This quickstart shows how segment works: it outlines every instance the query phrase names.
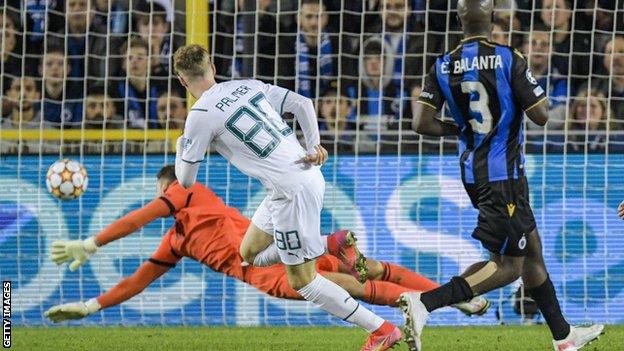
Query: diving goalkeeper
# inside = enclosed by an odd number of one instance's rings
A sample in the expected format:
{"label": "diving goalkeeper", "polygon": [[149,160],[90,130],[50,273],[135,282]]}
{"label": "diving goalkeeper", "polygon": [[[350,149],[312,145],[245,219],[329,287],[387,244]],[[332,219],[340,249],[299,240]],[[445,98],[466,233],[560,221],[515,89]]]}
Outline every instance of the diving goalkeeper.
{"label": "diving goalkeeper", "polygon": [[[152,256],[131,275],[103,294],[84,302],[75,302],[54,306],[43,314],[54,322],[83,318],[102,309],[117,305],[137,295],[176,264],[183,257],[190,257],[216,271],[238,279],[271,296],[288,299],[304,300],[288,283],[285,269],[282,263],[267,267],[245,266],[239,252],[239,246],[250,223],[237,209],[226,206],[222,200],[208,188],[197,182],[187,190],[177,183],[174,166],[164,166],[157,175],[157,198],[141,208],[131,212],[113,223],[96,235],[85,240],[59,241],[52,244],[51,259],[58,264],[71,261],[69,268],[74,271],[102,246],[127,236],[157,218],[175,216],[175,223],[164,236],[161,243]],[[354,297],[372,304],[394,306],[402,293],[408,291],[426,291],[436,288],[438,284],[399,265],[364,258],[355,245],[355,236],[350,231],[342,230],[327,236],[327,253],[317,260],[317,268],[325,277],[341,286]],[[483,315],[491,304],[481,296],[454,306],[467,315]]]}

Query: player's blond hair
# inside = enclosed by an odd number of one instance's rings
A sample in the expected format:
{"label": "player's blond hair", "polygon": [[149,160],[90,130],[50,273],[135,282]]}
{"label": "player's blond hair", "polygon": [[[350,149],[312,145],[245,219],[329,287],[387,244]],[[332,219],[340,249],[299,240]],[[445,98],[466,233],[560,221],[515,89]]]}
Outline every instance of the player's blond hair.
{"label": "player's blond hair", "polygon": [[209,53],[206,49],[201,46],[196,44],[189,45],[180,47],[174,54],[174,69],[177,74],[181,74],[191,80],[205,76],[207,72],[211,70],[211,61]]}

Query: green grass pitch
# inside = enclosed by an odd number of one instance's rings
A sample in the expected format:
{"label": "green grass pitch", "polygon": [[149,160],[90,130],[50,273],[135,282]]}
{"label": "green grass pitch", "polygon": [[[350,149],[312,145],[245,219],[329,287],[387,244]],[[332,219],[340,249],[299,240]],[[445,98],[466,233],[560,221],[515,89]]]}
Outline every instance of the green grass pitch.
{"label": "green grass pitch", "polygon": [[[12,337],[14,350],[99,350],[166,351],[205,350],[214,351],[263,350],[272,351],[333,350],[344,351],[359,350],[366,336],[365,332],[359,329],[342,327],[259,327],[255,328],[235,327],[65,327],[36,328],[14,327]],[[550,335],[546,326],[450,327],[433,327],[426,329],[423,340],[424,350],[467,351],[531,351],[552,350]],[[624,325],[606,327],[604,335],[582,351],[613,350],[624,350]],[[393,350],[407,350],[406,344],[402,343]]]}

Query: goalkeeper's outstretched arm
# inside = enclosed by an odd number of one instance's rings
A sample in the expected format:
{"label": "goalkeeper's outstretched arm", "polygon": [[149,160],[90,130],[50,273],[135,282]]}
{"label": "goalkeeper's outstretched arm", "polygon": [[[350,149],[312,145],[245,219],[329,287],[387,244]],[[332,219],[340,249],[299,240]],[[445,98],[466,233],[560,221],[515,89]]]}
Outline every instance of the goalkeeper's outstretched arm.
{"label": "goalkeeper's outstretched arm", "polygon": [[111,242],[122,238],[134,232],[156,219],[163,217],[168,217],[171,213],[170,209],[165,201],[161,198],[156,198],[146,205],[129,213],[108,226],[96,235],[95,239],[98,246],[103,246]]}
{"label": "goalkeeper's outstretched arm", "polygon": [[96,298],[97,301],[102,309],[114,306],[126,301],[140,293],[154,281],[168,271],[171,267],[166,265],[155,263],[150,260],[145,262],[130,276],[124,279],[108,291]]}
{"label": "goalkeeper's outstretched arm", "polygon": [[51,260],[60,265],[65,262],[72,261],[69,267],[71,271],[75,271],[83,264],[97,251],[99,247],[124,237],[130,234],[156,219],[162,217],[168,217],[171,213],[170,208],[162,197],[152,201],[143,207],[131,212],[108,226],[95,236],[83,240],[57,241],[52,244],[51,255]]}
{"label": "goalkeeper's outstretched arm", "polygon": [[55,323],[69,319],[78,319],[83,318],[102,309],[117,305],[139,294],[155,280],[161,276],[171,268],[175,266],[182,256],[175,254],[173,249],[170,244],[172,232],[171,231],[163,237],[160,245],[149,260],[145,262],[130,276],[124,279],[111,289],[97,298],[93,298],[85,302],[76,302],[54,306],[43,314]]}
{"label": "goalkeeper's outstretched arm", "polygon": [[151,260],[144,263],[130,276],[122,280],[115,286],[105,293],[96,298],[91,299],[85,302],[75,302],[54,306],[45,312],[44,316],[56,323],[71,319],[80,319],[85,317],[102,309],[117,305],[139,294],[155,280],[161,276],[171,268],[167,265],[153,263]]}

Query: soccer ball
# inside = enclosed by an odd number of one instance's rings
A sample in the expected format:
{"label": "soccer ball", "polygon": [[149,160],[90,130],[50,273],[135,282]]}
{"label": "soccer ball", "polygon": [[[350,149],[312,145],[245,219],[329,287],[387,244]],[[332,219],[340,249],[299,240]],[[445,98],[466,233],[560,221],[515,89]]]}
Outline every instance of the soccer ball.
{"label": "soccer ball", "polygon": [[46,185],[49,192],[54,196],[62,200],[70,200],[78,198],[86,191],[88,184],[88,175],[86,170],[83,165],[78,162],[68,159],[63,159],[52,164],[48,170],[46,177]]}

